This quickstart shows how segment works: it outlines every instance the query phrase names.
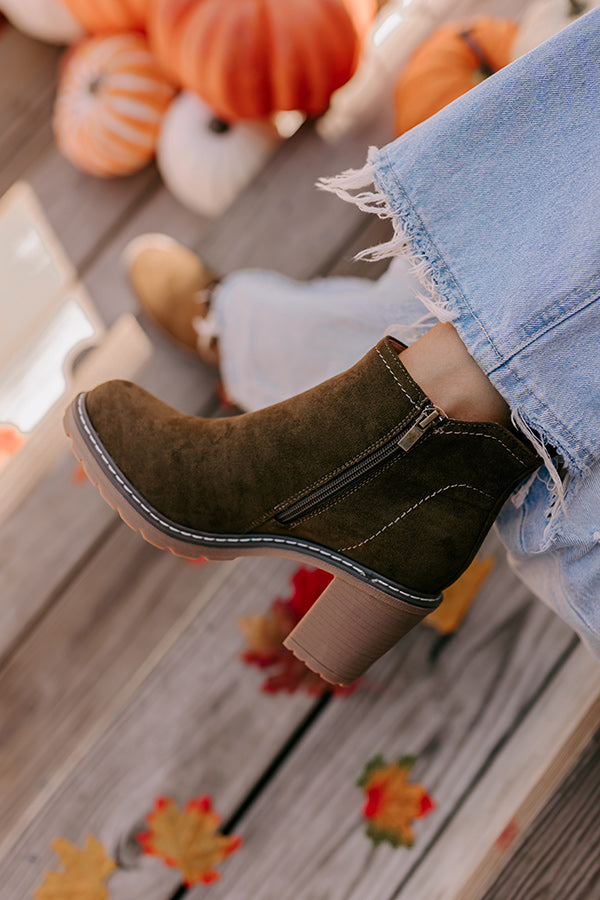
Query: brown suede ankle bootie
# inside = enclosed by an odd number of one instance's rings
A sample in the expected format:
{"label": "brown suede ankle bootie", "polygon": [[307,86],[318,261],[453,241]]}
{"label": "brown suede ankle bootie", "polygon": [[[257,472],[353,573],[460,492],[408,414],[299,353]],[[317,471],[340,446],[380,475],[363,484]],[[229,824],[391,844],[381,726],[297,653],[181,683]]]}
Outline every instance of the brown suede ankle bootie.
{"label": "brown suede ankle bootie", "polygon": [[202,419],[181,414],[130,382],[112,381],[78,397],[66,414],[65,428],[91,480],[128,524],[155,545],[190,558],[228,559],[245,555],[285,555],[330,571],[336,577],[285,642],[310,667],[332,682],[349,684],[440,602],[441,592],[466,569],[510,493],[541,461],[516,434],[498,425],[446,419],[408,374],[389,339],[384,339],[351,369],[298,396],[262,410],[227,419]]}

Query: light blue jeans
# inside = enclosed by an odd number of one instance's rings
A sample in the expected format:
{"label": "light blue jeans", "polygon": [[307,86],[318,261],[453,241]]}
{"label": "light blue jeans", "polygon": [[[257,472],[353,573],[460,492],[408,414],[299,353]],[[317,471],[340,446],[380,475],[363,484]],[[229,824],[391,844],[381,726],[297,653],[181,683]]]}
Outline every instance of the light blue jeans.
{"label": "light blue jeans", "polygon": [[331,180],[329,187],[362,208],[393,219],[396,236],[387,244],[370,252],[373,258],[401,254],[408,258],[427,289],[426,305],[446,321],[451,320],[469,351],[511,407],[515,423],[533,439],[546,464],[505,506],[497,524],[519,574],[577,630],[600,658],[600,9],[595,9],[381,150],[372,148],[366,168]]}
{"label": "light blue jeans", "polygon": [[[303,389],[352,364],[389,324],[402,340],[419,315],[415,300],[419,279],[425,286],[424,303],[440,320],[451,320],[469,351],[508,402],[516,423],[533,439],[547,463],[507,502],[496,523],[514,568],[530,589],[555,610],[600,657],[600,12],[595,10],[383,149],[372,149],[366,168],[329,180],[328,187],[364,209],[393,219],[396,234],[388,244],[370,251],[371,257],[397,257],[388,273],[375,285],[352,279],[314,282],[308,287],[266,273],[240,273],[227,280],[215,299],[226,384],[247,391],[246,408],[256,408]],[[260,361],[243,355],[251,346],[260,347],[264,372],[295,372],[291,384],[265,381]],[[282,343],[281,333],[307,336],[300,322],[309,321],[329,352],[306,340]],[[258,340],[249,341],[238,321],[242,308],[249,311]],[[284,345],[286,358],[278,368],[274,354]],[[289,365],[296,344],[302,352],[297,365]],[[297,324],[289,331],[289,309],[296,310]],[[273,337],[271,353],[264,341],[269,330]]]}

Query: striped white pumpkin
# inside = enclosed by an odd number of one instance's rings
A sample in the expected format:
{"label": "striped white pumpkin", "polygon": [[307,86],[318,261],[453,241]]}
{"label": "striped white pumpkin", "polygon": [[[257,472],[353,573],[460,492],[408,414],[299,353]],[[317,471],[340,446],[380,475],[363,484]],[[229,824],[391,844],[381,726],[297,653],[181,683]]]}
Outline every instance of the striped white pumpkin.
{"label": "striped white pumpkin", "polygon": [[87,173],[104,177],[130,174],[140,169],[153,158],[163,116],[176,92],[149,51],[145,37],[137,32],[88,38],[77,45],[66,54],[55,106],[53,123],[56,142],[62,153],[75,165]]}

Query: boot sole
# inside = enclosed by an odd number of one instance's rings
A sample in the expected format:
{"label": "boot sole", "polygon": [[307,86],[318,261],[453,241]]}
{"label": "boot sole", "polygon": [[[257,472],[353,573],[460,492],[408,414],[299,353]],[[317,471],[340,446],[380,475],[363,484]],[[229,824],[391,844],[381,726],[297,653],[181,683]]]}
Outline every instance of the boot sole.
{"label": "boot sole", "polygon": [[348,685],[361,676],[371,664],[390,648],[441,602],[441,595],[423,594],[404,587],[328,548],[310,541],[263,534],[217,535],[183,528],[160,514],[135,489],[112,460],[90,422],[85,405],[85,394],[80,394],[66,411],[63,423],[74,452],[90,481],[97,487],[105,501],[118,513],[123,521],[152,545],[180,557],[191,559],[205,558],[211,561],[231,560],[243,556],[274,556],[287,558],[328,571],[335,577],[315,603],[284,641],[284,645],[312,670],[333,684]]}

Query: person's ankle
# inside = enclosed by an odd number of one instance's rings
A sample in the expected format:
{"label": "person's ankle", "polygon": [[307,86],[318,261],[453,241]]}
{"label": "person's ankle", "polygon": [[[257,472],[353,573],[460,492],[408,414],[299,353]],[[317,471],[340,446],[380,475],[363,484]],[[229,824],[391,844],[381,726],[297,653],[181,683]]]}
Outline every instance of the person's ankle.
{"label": "person's ankle", "polygon": [[469,353],[451,323],[439,323],[411,346],[399,352],[403,364],[413,379],[427,395],[448,417],[465,421],[483,421],[494,422],[506,427],[510,425],[510,410],[505,401]]}

